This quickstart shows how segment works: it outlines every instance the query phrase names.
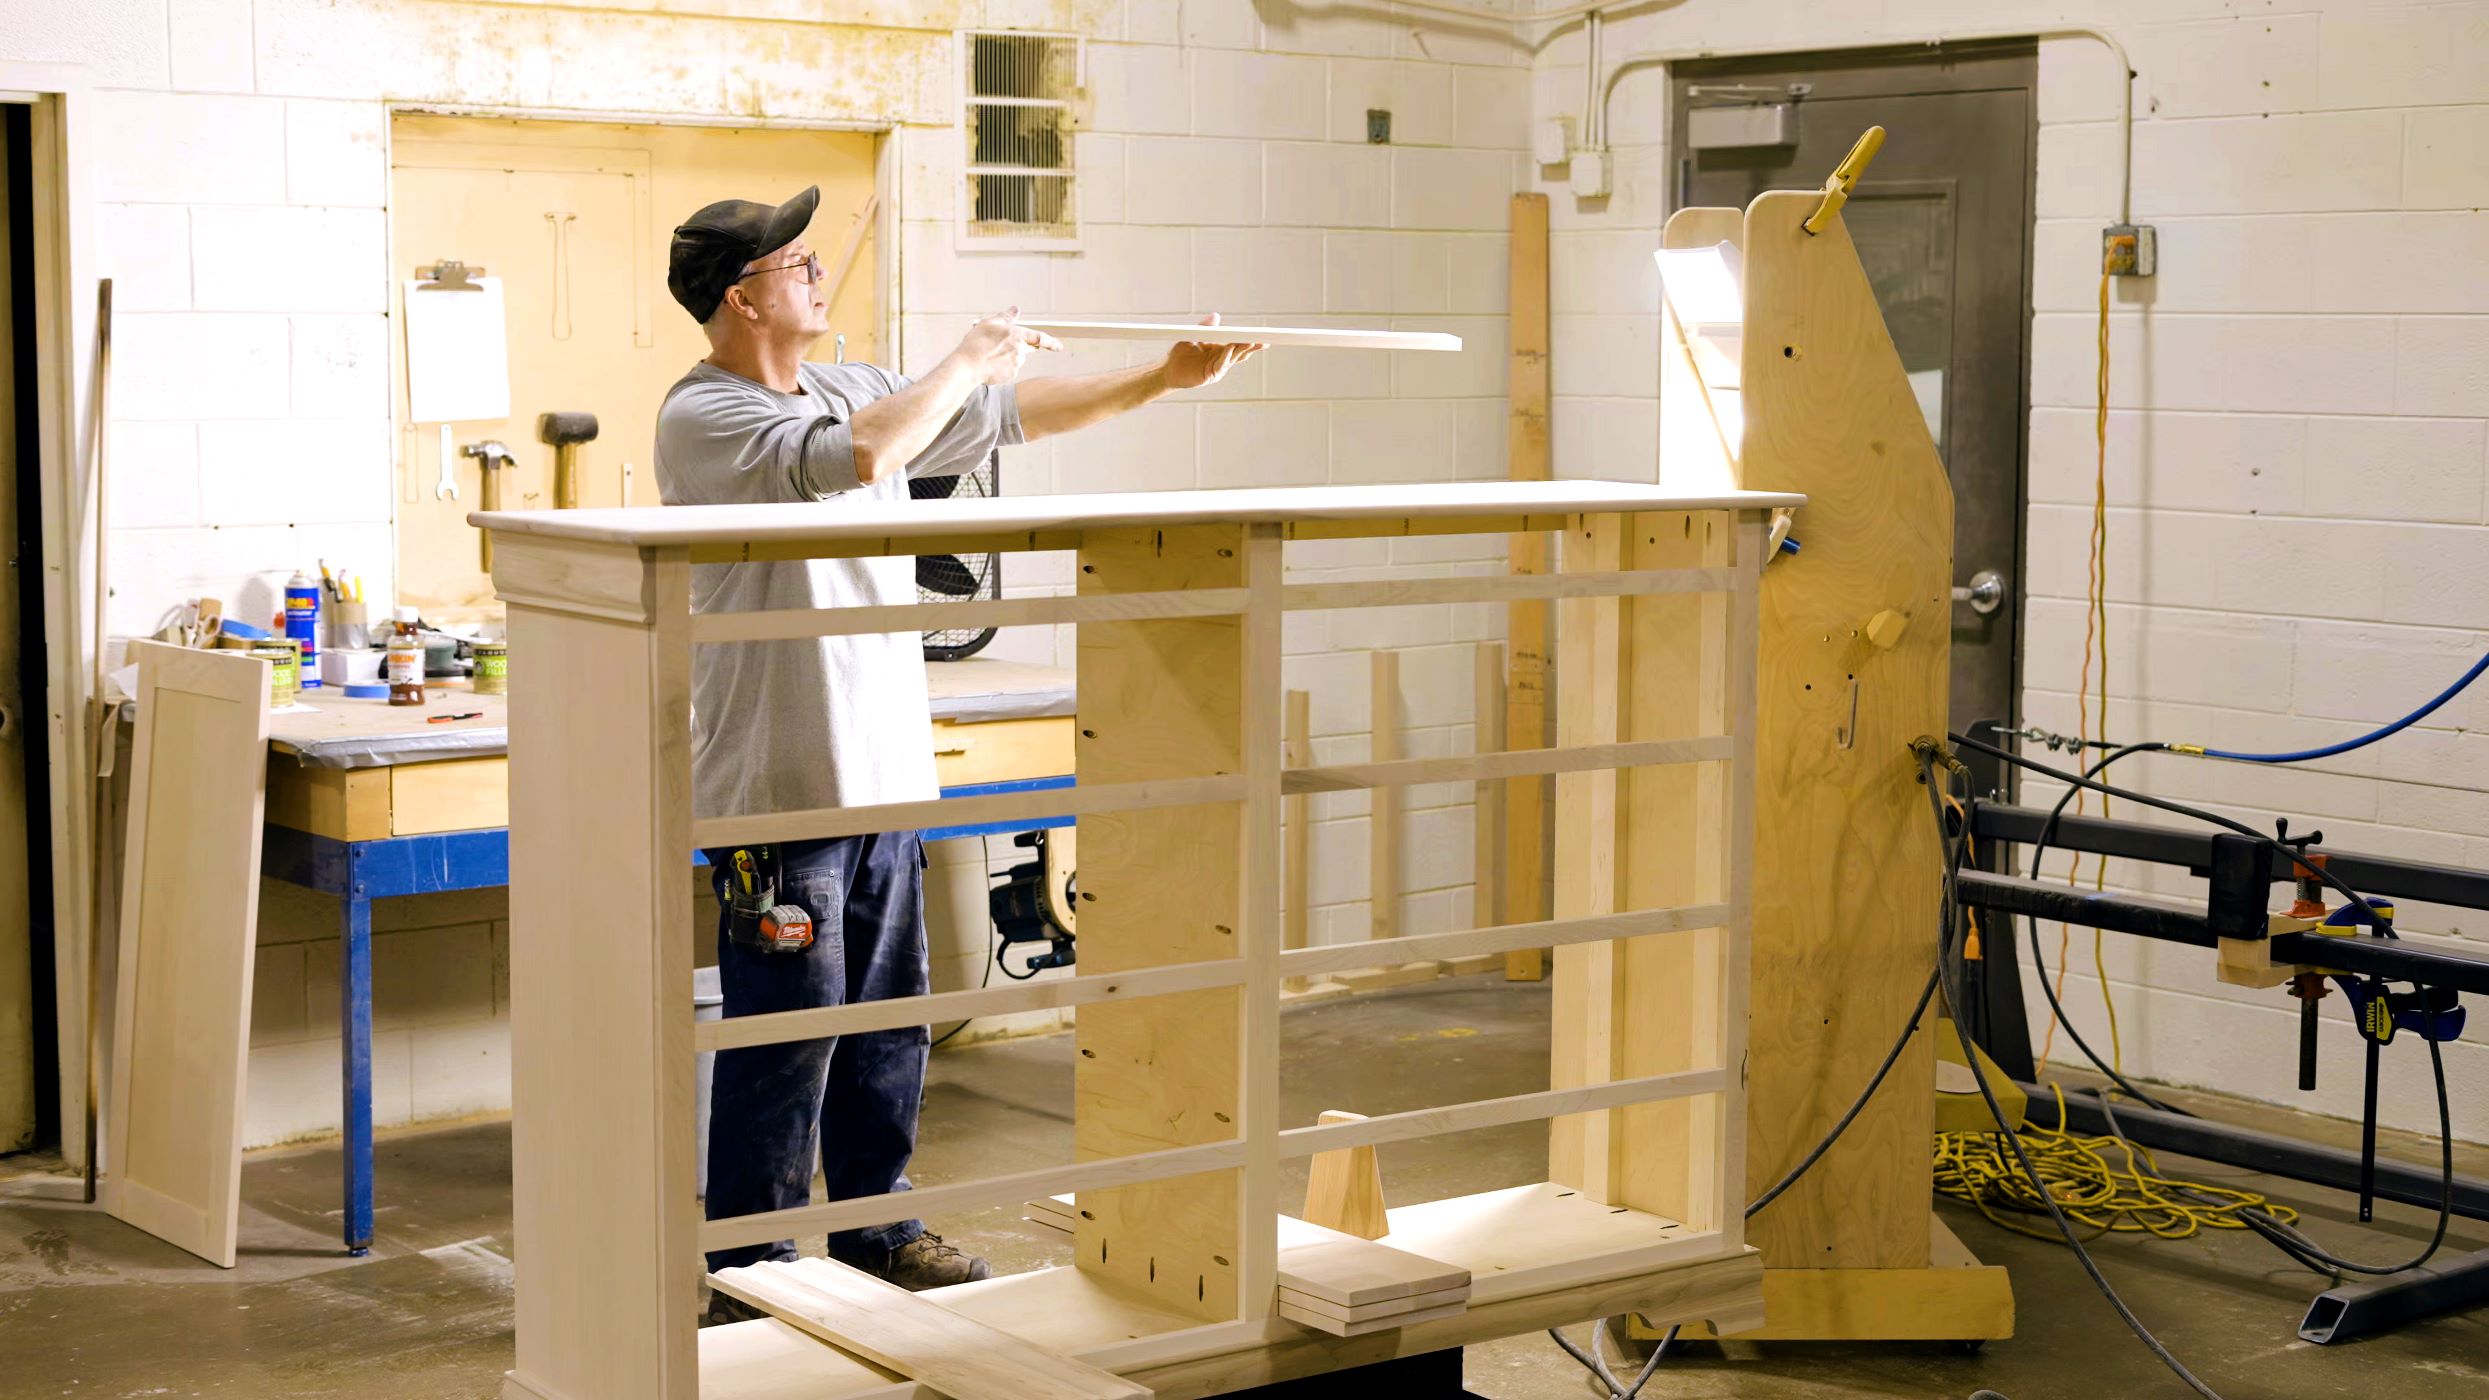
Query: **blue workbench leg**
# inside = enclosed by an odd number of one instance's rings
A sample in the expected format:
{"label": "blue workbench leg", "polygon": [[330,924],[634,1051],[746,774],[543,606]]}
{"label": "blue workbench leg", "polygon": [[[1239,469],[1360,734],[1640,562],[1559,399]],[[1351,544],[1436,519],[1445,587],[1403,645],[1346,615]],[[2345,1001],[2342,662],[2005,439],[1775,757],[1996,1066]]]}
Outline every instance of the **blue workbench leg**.
{"label": "blue workbench leg", "polygon": [[343,1076],[344,1242],[350,1256],[368,1255],[374,1234],[373,1158],[371,900],[356,893],[344,897],[345,919],[340,975]]}

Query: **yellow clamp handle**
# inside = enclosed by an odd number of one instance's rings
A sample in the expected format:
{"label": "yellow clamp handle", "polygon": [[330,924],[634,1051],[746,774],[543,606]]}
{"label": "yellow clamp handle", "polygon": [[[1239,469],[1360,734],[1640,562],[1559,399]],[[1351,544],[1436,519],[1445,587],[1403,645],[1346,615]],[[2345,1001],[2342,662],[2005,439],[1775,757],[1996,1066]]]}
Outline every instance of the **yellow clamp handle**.
{"label": "yellow clamp handle", "polygon": [[1813,214],[1804,221],[1803,227],[1809,235],[1819,235],[1844,205],[1851,190],[1880,150],[1885,136],[1885,129],[1878,125],[1868,127],[1826,180],[1822,188],[1822,200]]}

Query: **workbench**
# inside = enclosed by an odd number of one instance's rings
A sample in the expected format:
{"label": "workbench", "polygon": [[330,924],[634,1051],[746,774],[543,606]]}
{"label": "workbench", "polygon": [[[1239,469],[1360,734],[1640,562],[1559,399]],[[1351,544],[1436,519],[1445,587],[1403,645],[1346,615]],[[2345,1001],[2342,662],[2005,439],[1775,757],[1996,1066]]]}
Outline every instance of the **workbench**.
{"label": "workbench", "polygon": [[[374,1230],[371,904],[377,899],[499,887],[509,884],[507,698],[434,682],[421,709],[309,691],[302,707],[271,715],[263,875],[334,896],[341,903],[340,1018],[343,1066],[344,1244],[351,1255],[367,1254]],[[974,657],[928,667],[937,770],[946,798],[1031,792],[1071,785],[1074,693],[1068,670]],[[1070,824],[1070,816],[1035,816],[928,829],[926,839],[997,834]],[[470,713],[479,717],[435,724],[434,717]]]}

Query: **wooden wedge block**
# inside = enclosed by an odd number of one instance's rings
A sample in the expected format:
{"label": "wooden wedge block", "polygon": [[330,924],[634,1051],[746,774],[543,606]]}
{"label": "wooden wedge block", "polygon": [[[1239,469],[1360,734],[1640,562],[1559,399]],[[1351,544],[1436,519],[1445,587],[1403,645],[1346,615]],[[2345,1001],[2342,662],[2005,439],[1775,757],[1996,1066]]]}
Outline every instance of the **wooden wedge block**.
{"label": "wooden wedge block", "polygon": [[1445,1307],[1358,1322],[1342,1322],[1282,1301],[1275,1308],[1283,1318],[1331,1335],[1346,1337],[1360,1336],[1459,1315],[1467,1311],[1468,1303],[1464,1301]]}
{"label": "wooden wedge block", "polygon": [[838,1347],[959,1400],[1148,1400],[1152,1392],[1115,1374],[951,1311],[938,1303],[835,1261],[818,1258],[724,1270],[710,1276],[715,1287]]}
{"label": "wooden wedge block", "polygon": [[[1370,1241],[1389,1232],[1376,1149],[1370,1145],[1319,1152],[1311,1157],[1303,1218],[1308,1222]],[[1323,1125],[1362,1120],[1365,1115],[1339,1110],[1322,1110],[1317,1121]]]}

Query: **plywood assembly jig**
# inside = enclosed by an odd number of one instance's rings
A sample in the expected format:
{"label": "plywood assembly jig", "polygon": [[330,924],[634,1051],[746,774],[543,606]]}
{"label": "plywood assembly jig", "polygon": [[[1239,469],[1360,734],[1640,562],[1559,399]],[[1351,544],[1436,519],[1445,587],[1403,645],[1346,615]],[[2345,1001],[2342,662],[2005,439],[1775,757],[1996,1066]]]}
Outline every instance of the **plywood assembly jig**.
{"label": "plywood assembly jig", "polygon": [[[1205,1396],[1620,1313],[1738,1332],[1761,1321],[1762,1266],[1742,1226],[1747,940],[1755,904],[1756,642],[1770,512],[1800,505],[1795,494],[1591,481],[1530,481],[1020,498],[961,502],[502,513],[474,517],[497,537],[495,576],[513,643],[570,684],[510,696],[516,1364],[504,1383],[509,1400],[716,1400],[1060,1394]],[[689,674],[694,646],[975,624],[1007,612],[1013,621],[1080,624],[1075,788],[887,806],[694,817],[689,805]],[[1082,849],[1079,977],[694,1025],[687,852],[703,845],[1074,814]],[[1043,1006],[1078,1006],[1074,1161],[896,1194],[705,1222],[693,1193],[693,1053]],[[1483,1101],[1295,1125],[1278,1119],[1282,979],[1546,947],[1615,965],[1631,950],[1688,949],[1688,1034],[1663,1069],[1559,1063],[1553,1089]],[[1319,767],[1284,763],[1280,625],[1289,610],[1561,598],[1568,612],[1617,619],[1615,596],[1669,604],[1697,670],[1659,685],[1619,669],[1622,634],[1559,656],[1564,746]],[[1581,854],[1619,895],[1527,923],[1288,949],[1281,919],[1282,805],[1289,794],[1508,779],[1557,774],[1559,828],[1591,832]],[[1670,1140],[1642,1133],[1622,1160],[1689,1185],[1661,1210],[1626,1176],[1567,1179],[1390,1209],[1371,1241],[1287,1216],[1277,1194],[1282,1161],[1529,1120],[1596,1122],[1655,1105],[1694,1126]],[[1040,1209],[1072,1234],[1074,1263],[910,1296],[820,1272],[725,1279],[773,1318],[697,1330],[702,1250],[1061,1195]],[[1080,588],[1072,597],[693,616],[693,563],[960,551],[1077,550]],[[1281,556],[1291,540],[1546,532],[1565,537],[1565,572],[1287,585]],[[1687,879],[1666,893],[1617,885],[1619,800],[1642,774],[1683,771],[1706,805],[1674,834],[1637,824],[1631,852],[1670,855]],[[944,1337],[994,1362],[969,1366]]]}
{"label": "plywood assembly jig", "polygon": [[[1848,183],[1838,173],[1823,191],[1768,191],[1744,209],[1681,209],[1665,227],[1660,481],[1671,490],[1753,489],[1805,495],[1788,532],[1803,547],[1767,568],[1762,588],[1748,1085],[1739,1201],[1760,1197],[1833,1128],[1903,1028],[1933,960],[1942,863],[1909,743],[1946,732],[1953,516],[1949,484],[1838,209]],[[2014,1303],[2004,1268],[1980,1265],[1931,1212],[1932,1027],[1923,1025],[1876,1096],[1822,1161],[1747,1225],[1765,1260],[1766,1324],[1737,1335],[1768,1339],[1976,1341],[2013,1335]],[[1682,1039],[1712,1005],[1692,989],[1719,952],[1705,937],[1578,948],[1559,955],[1556,1026],[1577,1029],[1558,1049],[1559,1081],[1671,1072],[1704,1052]],[[1698,772],[1659,769],[1558,780],[1622,790],[1575,801],[1571,812],[1615,812],[1613,865],[1603,832],[1558,834],[1581,879],[1558,870],[1559,916],[1697,899],[1706,870],[1671,834],[1717,799]],[[1678,1174],[1686,1154],[1648,1151],[1692,1133],[1730,1131],[1711,1104],[1651,1104],[1555,1125],[1556,1178],[1624,1205],[1687,1218],[1715,1184]],[[1696,669],[1679,649],[1703,600],[1661,598],[1571,603],[1561,645],[1583,652],[1565,674],[1598,667],[1642,713],[1679,714]],[[1568,541],[1567,566],[1644,569],[1701,565],[1719,545],[1698,532],[1606,534],[1594,525]],[[1646,737],[1599,701],[1565,691],[1562,733],[1567,744]],[[1854,179],[1882,135],[1874,128],[1842,167]]]}

